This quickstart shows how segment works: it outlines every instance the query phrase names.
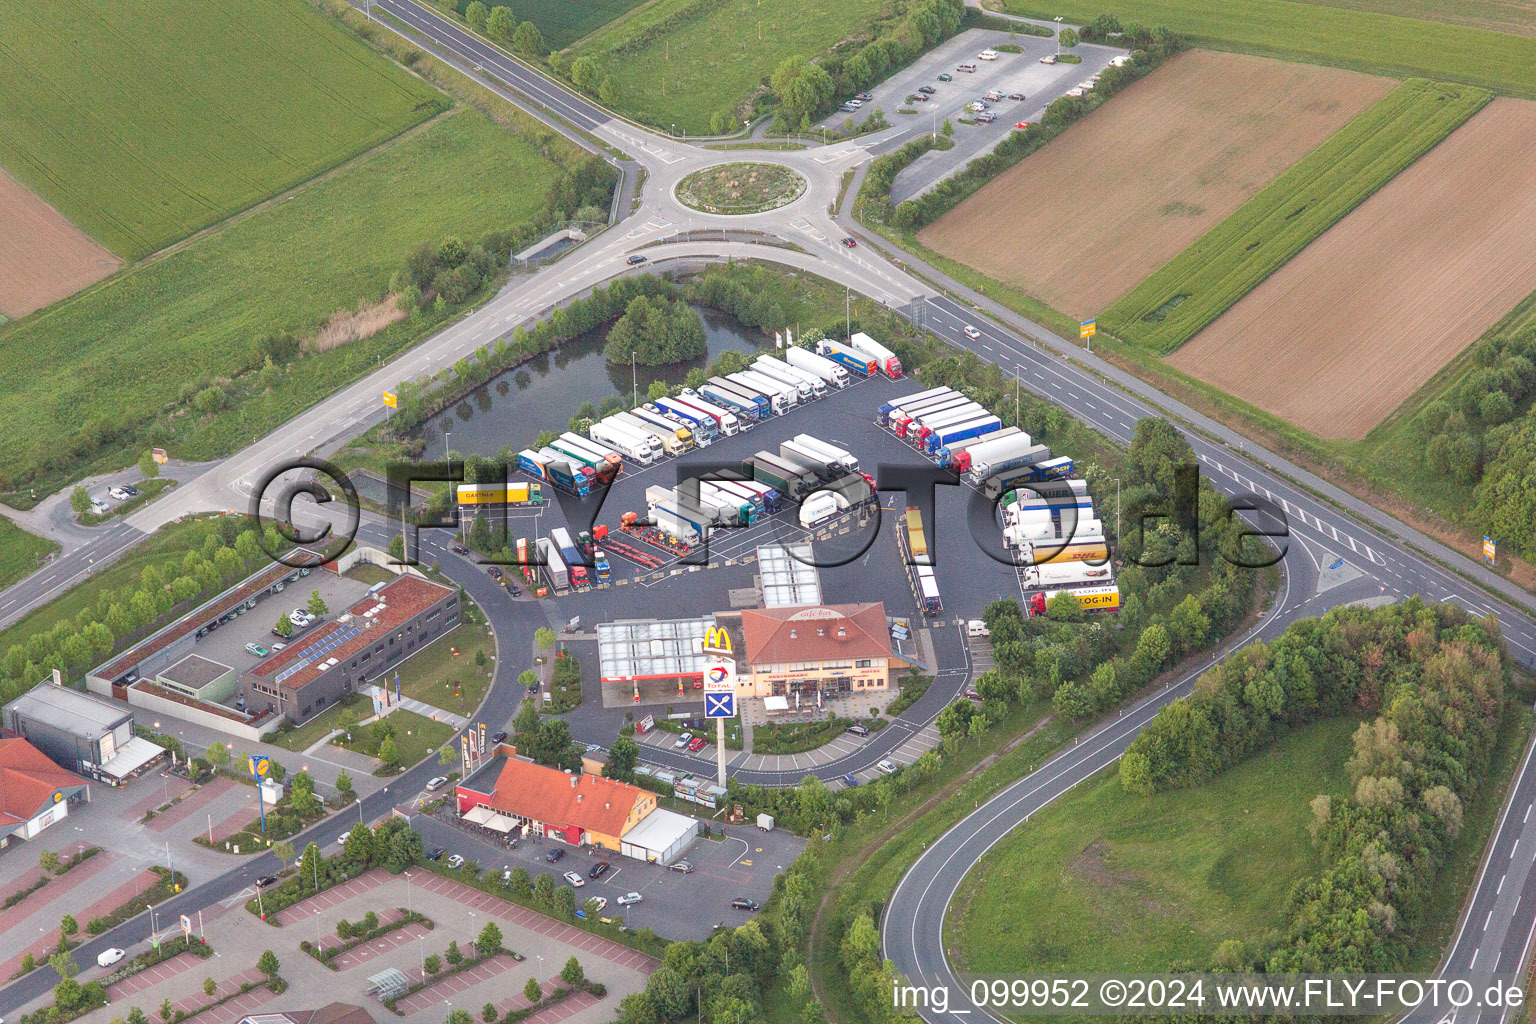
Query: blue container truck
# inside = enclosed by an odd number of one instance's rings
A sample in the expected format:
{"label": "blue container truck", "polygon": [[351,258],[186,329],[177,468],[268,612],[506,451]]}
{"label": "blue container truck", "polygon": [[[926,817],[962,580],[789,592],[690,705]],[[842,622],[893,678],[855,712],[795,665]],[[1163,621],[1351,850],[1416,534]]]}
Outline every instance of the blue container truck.
{"label": "blue container truck", "polygon": [[878,420],[881,426],[886,426],[892,412],[952,393],[952,389],[942,386],[882,403],[878,408]]}
{"label": "blue container truck", "polygon": [[985,435],[1001,428],[1001,420],[997,416],[989,414],[940,428],[929,435],[924,444],[925,450],[932,452],[945,445]]}
{"label": "blue container truck", "polygon": [[572,540],[569,533],[563,526],[550,531],[549,538],[569,571],[571,588],[584,587],[590,583],[584,557]]}
{"label": "blue container truck", "polygon": [[666,398],[658,398],[654,404],[664,412],[682,420],[690,426],[698,437],[707,442],[715,439],[718,435],[718,429],[714,419],[706,414],[683,403]]}
{"label": "blue container truck", "polygon": [[722,383],[717,383],[717,379],[712,379],[699,386],[699,393],[707,400],[730,409],[738,415],[745,427],[767,415],[768,405],[766,398],[762,399],[761,406],[757,400],[760,396],[750,395],[732,386]]}
{"label": "blue container truck", "polygon": [[548,447],[536,452],[528,448],[519,453],[518,463],[521,470],[579,497],[590,495],[590,468],[571,461]]}
{"label": "blue container truck", "polygon": [[817,354],[842,366],[852,374],[862,377],[868,377],[876,373],[876,361],[873,357],[842,344],[828,340],[817,342]]}

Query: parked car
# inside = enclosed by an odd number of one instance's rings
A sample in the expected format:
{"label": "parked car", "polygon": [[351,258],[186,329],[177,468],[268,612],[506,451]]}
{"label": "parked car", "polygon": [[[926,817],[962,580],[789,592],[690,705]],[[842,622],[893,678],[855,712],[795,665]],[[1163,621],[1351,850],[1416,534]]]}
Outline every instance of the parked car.
{"label": "parked car", "polygon": [[427,853],[427,859],[434,861],[440,860],[447,850],[442,847],[434,847]]}
{"label": "parked car", "polygon": [[848,788],[856,788],[859,784],[855,776],[851,773],[845,773],[842,777],[842,779]]}
{"label": "parked car", "polygon": [[449,856],[446,862],[449,868],[456,869],[462,867],[465,862],[464,857],[458,854],[454,854]]}
{"label": "parked car", "polygon": [[885,774],[893,774],[896,770],[896,765],[891,761],[887,759],[877,762],[876,767],[879,771]]}
{"label": "parked car", "polygon": [[847,101],[848,105],[856,109],[861,108],[864,101],[860,99],[854,98]]}
{"label": "parked car", "polygon": [[271,645],[271,650],[274,652],[278,652],[286,649],[287,644],[283,642],[276,642]]}
{"label": "parked car", "polygon": [[861,724],[855,724],[848,726],[845,730],[846,733],[861,737],[868,736],[870,732],[869,728]]}
{"label": "parked car", "polygon": [[843,112],[850,113],[854,112],[857,108],[850,102],[845,101],[845,102],[840,103],[838,109]]}
{"label": "parked car", "polygon": [[683,732],[674,743],[674,749],[681,749],[687,746],[687,745],[692,738],[692,734],[688,732]]}
{"label": "parked car", "polygon": [[629,892],[617,898],[616,903],[621,906],[627,906],[639,903],[643,901],[643,897],[641,893],[637,892]]}
{"label": "parked car", "polygon": [[586,881],[577,871],[568,871],[564,873],[563,878],[574,888],[580,888],[585,886]]}
{"label": "parked car", "polygon": [[600,861],[589,871],[588,876],[591,880],[596,880],[600,878],[609,871],[611,867],[611,863],[607,861]]}
{"label": "parked car", "polygon": [[732,901],[731,907],[735,909],[749,911],[756,911],[760,909],[760,903],[749,898],[743,897],[738,897]]}
{"label": "parked car", "polygon": [[278,880],[276,876],[270,875],[266,875],[257,878],[254,882],[255,887],[260,888],[265,888],[277,884]]}
{"label": "parked car", "polygon": [[548,863],[555,863],[564,857],[565,852],[562,848],[556,847],[548,851],[545,858]]}
{"label": "parked car", "polygon": [[109,488],[108,495],[115,500],[122,501],[128,500],[131,496],[121,487],[114,486]]}
{"label": "parked car", "polygon": [[513,597],[521,596],[522,592],[521,588],[516,583],[508,583],[508,589]]}
{"label": "parked car", "polygon": [[1022,101],[1026,98],[1025,94],[1018,92],[1008,93],[1009,100]]}
{"label": "parked car", "polygon": [[344,847],[349,837],[349,833],[345,832],[337,837],[337,844]]}
{"label": "parked car", "polygon": [[909,102],[927,102],[929,98],[926,94],[918,93],[909,97]]}
{"label": "parked car", "polygon": [[98,966],[103,967],[109,967],[123,960],[126,955],[125,949],[114,947],[105,950],[98,954],[97,961]]}
{"label": "parked car", "polygon": [[493,566],[487,568],[487,575],[494,579],[501,579],[503,574],[500,568]]}
{"label": "parked car", "polygon": [[857,240],[850,236],[841,239],[841,243],[844,247],[851,248],[855,248],[857,245]]}
{"label": "parked car", "polygon": [[919,87],[918,92],[923,94],[930,95],[930,96],[936,94],[936,87],[926,85]]}
{"label": "parked car", "polygon": [[108,513],[110,509],[106,502],[99,499],[92,499],[91,504],[91,508],[94,513],[103,515]]}
{"label": "parked car", "polygon": [[627,265],[637,265],[645,263],[649,259],[645,255],[639,254],[631,254],[626,260]]}
{"label": "parked car", "polygon": [[696,753],[700,751],[706,746],[706,741],[704,737],[700,736],[696,736],[688,743],[688,751]]}
{"label": "parked car", "polygon": [[694,872],[694,866],[688,860],[680,860],[672,863],[669,867],[671,870],[686,874]]}
{"label": "parked car", "polygon": [[855,99],[856,99],[862,102],[866,102],[872,100],[872,94],[868,92],[860,92],[855,95]]}
{"label": "parked car", "polygon": [[981,335],[980,331],[972,325],[966,324],[963,329],[964,334],[968,339],[975,340],[979,339]]}
{"label": "parked car", "polygon": [[249,653],[258,657],[265,657],[269,653],[267,648],[255,643],[246,643],[245,650]]}
{"label": "parked car", "polygon": [[1029,127],[1029,123],[1026,121],[1020,121],[1015,124],[1014,127],[1017,130],[1024,130]]}
{"label": "parked car", "polygon": [[436,791],[446,785],[449,780],[445,777],[439,776],[431,779],[426,785],[427,791]]}
{"label": "parked car", "polygon": [[967,622],[967,634],[968,638],[985,638],[990,636],[990,631],[984,620],[978,619],[972,619]]}
{"label": "parked car", "polygon": [[508,733],[503,729],[492,734],[491,741],[494,744],[499,744],[505,742],[508,737]]}
{"label": "parked car", "polygon": [[1052,65],[1056,63],[1058,58],[1055,54],[1048,54],[1040,58],[1039,62],[1046,65]]}
{"label": "parked car", "polygon": [[302,609],[294,609],[288,616],[291,623],[295,626],[301,628],[305,628],[313,621],[313,617],[308,613]]}
{"label": "parked car", "polygon": [[948,73],[942,73],[937,76],[937,80],[941,82],[952,82],[952,76]]}
{"label": "parked car", "polygon": [[989,111],[978,114],[976,119],[979,123],[990,124],[996,120],[996,114]]}
{"label": "parked car", "polygon": [[[597,896],[584,902],[591,905],[590,912],[600,914],[606,909],[608,902],[607,898],[602,896]],[[582,909],[586,910],[585,905]]]}
{"label": "parked car", "polygon": [[[128,484],[120,485],[120,489],[130,497],[134,497],[138,496],[140,492],[135,486]],[[1097,80],[1097,76],[1095,76],[1095,81]]]}

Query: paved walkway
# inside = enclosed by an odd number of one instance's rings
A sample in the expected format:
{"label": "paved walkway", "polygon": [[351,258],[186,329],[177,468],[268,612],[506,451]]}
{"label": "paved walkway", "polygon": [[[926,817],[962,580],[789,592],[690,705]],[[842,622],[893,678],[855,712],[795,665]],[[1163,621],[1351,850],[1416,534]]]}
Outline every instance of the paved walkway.
{"label": "paved walkway", "polygon": [[136,993],[150,988],[171,977],[189,969],[202,962],[201,958],[189,953],[181,953],[161,963],[130,976],[108,988],[107,993],[110,1002],[116,1002],[131,997]]}
{"label": "paved walkway", "polygon": [[414,698],[402,696],[397,703],[398,706],[430,719],[449,723],[457,730],[461,730],[469,724],[469,720],[465,717],[427,704]]}

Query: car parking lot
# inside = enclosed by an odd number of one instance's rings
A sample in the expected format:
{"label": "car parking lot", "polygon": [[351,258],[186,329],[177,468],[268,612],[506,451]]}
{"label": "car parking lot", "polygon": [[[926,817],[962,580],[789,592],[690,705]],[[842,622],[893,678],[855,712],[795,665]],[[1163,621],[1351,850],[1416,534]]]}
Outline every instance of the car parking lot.
{"label": "car parking lot", "polygon": [[[732,926],[744,922],[751,913],[731,908],[732,900],[743,896],[761,903],[772,893],[774,876],[787,868],[804,847],[804,840],[783,830],[764,832],[750,826],[722,826],[717,820],[710,825],[717,834],[724,830],[724,839],[698,838],[684,859],[694,867],[687,873],[602,851],[590,853],[554,840],[522,838],[515,849],[482,833],[433,817],[417,814],[411,824],[422,833],[428,850],[439,846],[476,862],[484,869],[500,871],[521,865],[533,875],[550,874],[560,886],[568,884],[562,876],[568,871],[578,871],[587,882],[577,892],[578,902],[597,895],[609,900],[603,916],[622,917],[630,928],[648,927],[669,939],[705,939],[720,921]],[[604,859],[612,866],[598,881],[587,877],[593,866]],[[642,894],[642,902],[622,908],[617,899],[632,891]],[[565,855],[553,865],[545,859],[550,849],[562,849]]]}

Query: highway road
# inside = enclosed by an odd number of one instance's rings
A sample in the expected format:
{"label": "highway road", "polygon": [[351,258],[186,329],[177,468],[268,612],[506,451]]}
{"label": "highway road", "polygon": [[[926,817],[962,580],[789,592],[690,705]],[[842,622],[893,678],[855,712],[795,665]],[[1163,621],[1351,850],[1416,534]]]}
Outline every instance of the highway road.
{"label": "highway road", "polygon": [[[643,251],[652,266],[752,257],[815,273],[907,313],[936,335],[1018,375],[1021,385],[1123,443],[1140,417],[1170,415],[1183,424],[1205,474],[1229,495],[1254,494],[1274,502],[1290,526],[1281,597],[1248,638],[1272,636],[1291,622],[1343,602],[1423,594],[1430,600],[1453,600],[1480,614],[1498,614],[1516,659],[1536,667],[1535,599],[1409,528],[1082,352],[1069,343],[957,286],[939,289],[886,259],[871,245],[845,250],[837,239],[858,229],[827,214],[844,174],[890,143],[897,132],[805,150],[764,152],[754,157],[794,167],[809,183],[803,198],[777,211],[732,219],[687,210],[672,195],[676,183],[693,170],[743,157],[680,142],[629,124],[535,72],[412,0],[378,0],[373,9],[387,11],[471,72],[478,68],[503,80],[499,91],[549,123],[574,126],[578,141],[591,150],[593,138],[626,154],[647,173],[640,209],[561,260],[533,274],[517,277],[491,301],[322,403],[59,558],[47,570],[0,595],[0,614],[9,618],[43,603],[104,559],[183,513],[248,506],[253,482],[267,466],[295,455],[331,449],[364,432],[382,417],[379,392],[429,374],[628,269],[624,256]],[[993,799],[935,843],[903,879],[881,925],[887,953],[912,979],[928,982],[949,977],[941,941],[944,909],[958,881],[986,848],[1069,787],[1110,765],[1157,708],[1192,686],[1193,676],[1134,706]],[[1528,954],[1536,913],[1536,883],[1528,871],[1536,837],[1528,834],[1536,781],[1526,757],[1451,958],[1452,964],[1513,973]],[[523,649],[535,628],[562,616],[550,602],[511,602],[477,569],[448,555],[431,539],[444,570],[490,612],[505,650]],[[166,914],[186,913],[233,896],[275,865],[260,857],[192,888],[162,908]],[[376,818],[401,797],[413,795],[435,766],[423,764],[363,803],[363,817]],[[0,990],[0,1013],[9,1013],[53,984],[45,969]],[[139,918],[85,945],[82,958],[110,944],[128,947],[144,938],[146,923]],[[499,670],[486,700],[492,708],[515,707],[515,681]],[[822,768],[828,776],[867,766],[886,752],[873,742],[848,760]],[[912,710],[915,722],[936,711],[947,688],[936,686],[932,700]],[[362,536],[382,545],[392,530],[366,519]],[[740,778],[781,784],[796,781],[769,773],[740,773]],[[315,827],[310,834],[333,842],[339,822]],[[771,245],[741,240],[743,230],[760,235]],[[945,676],[957,689],[963,677]]]}

